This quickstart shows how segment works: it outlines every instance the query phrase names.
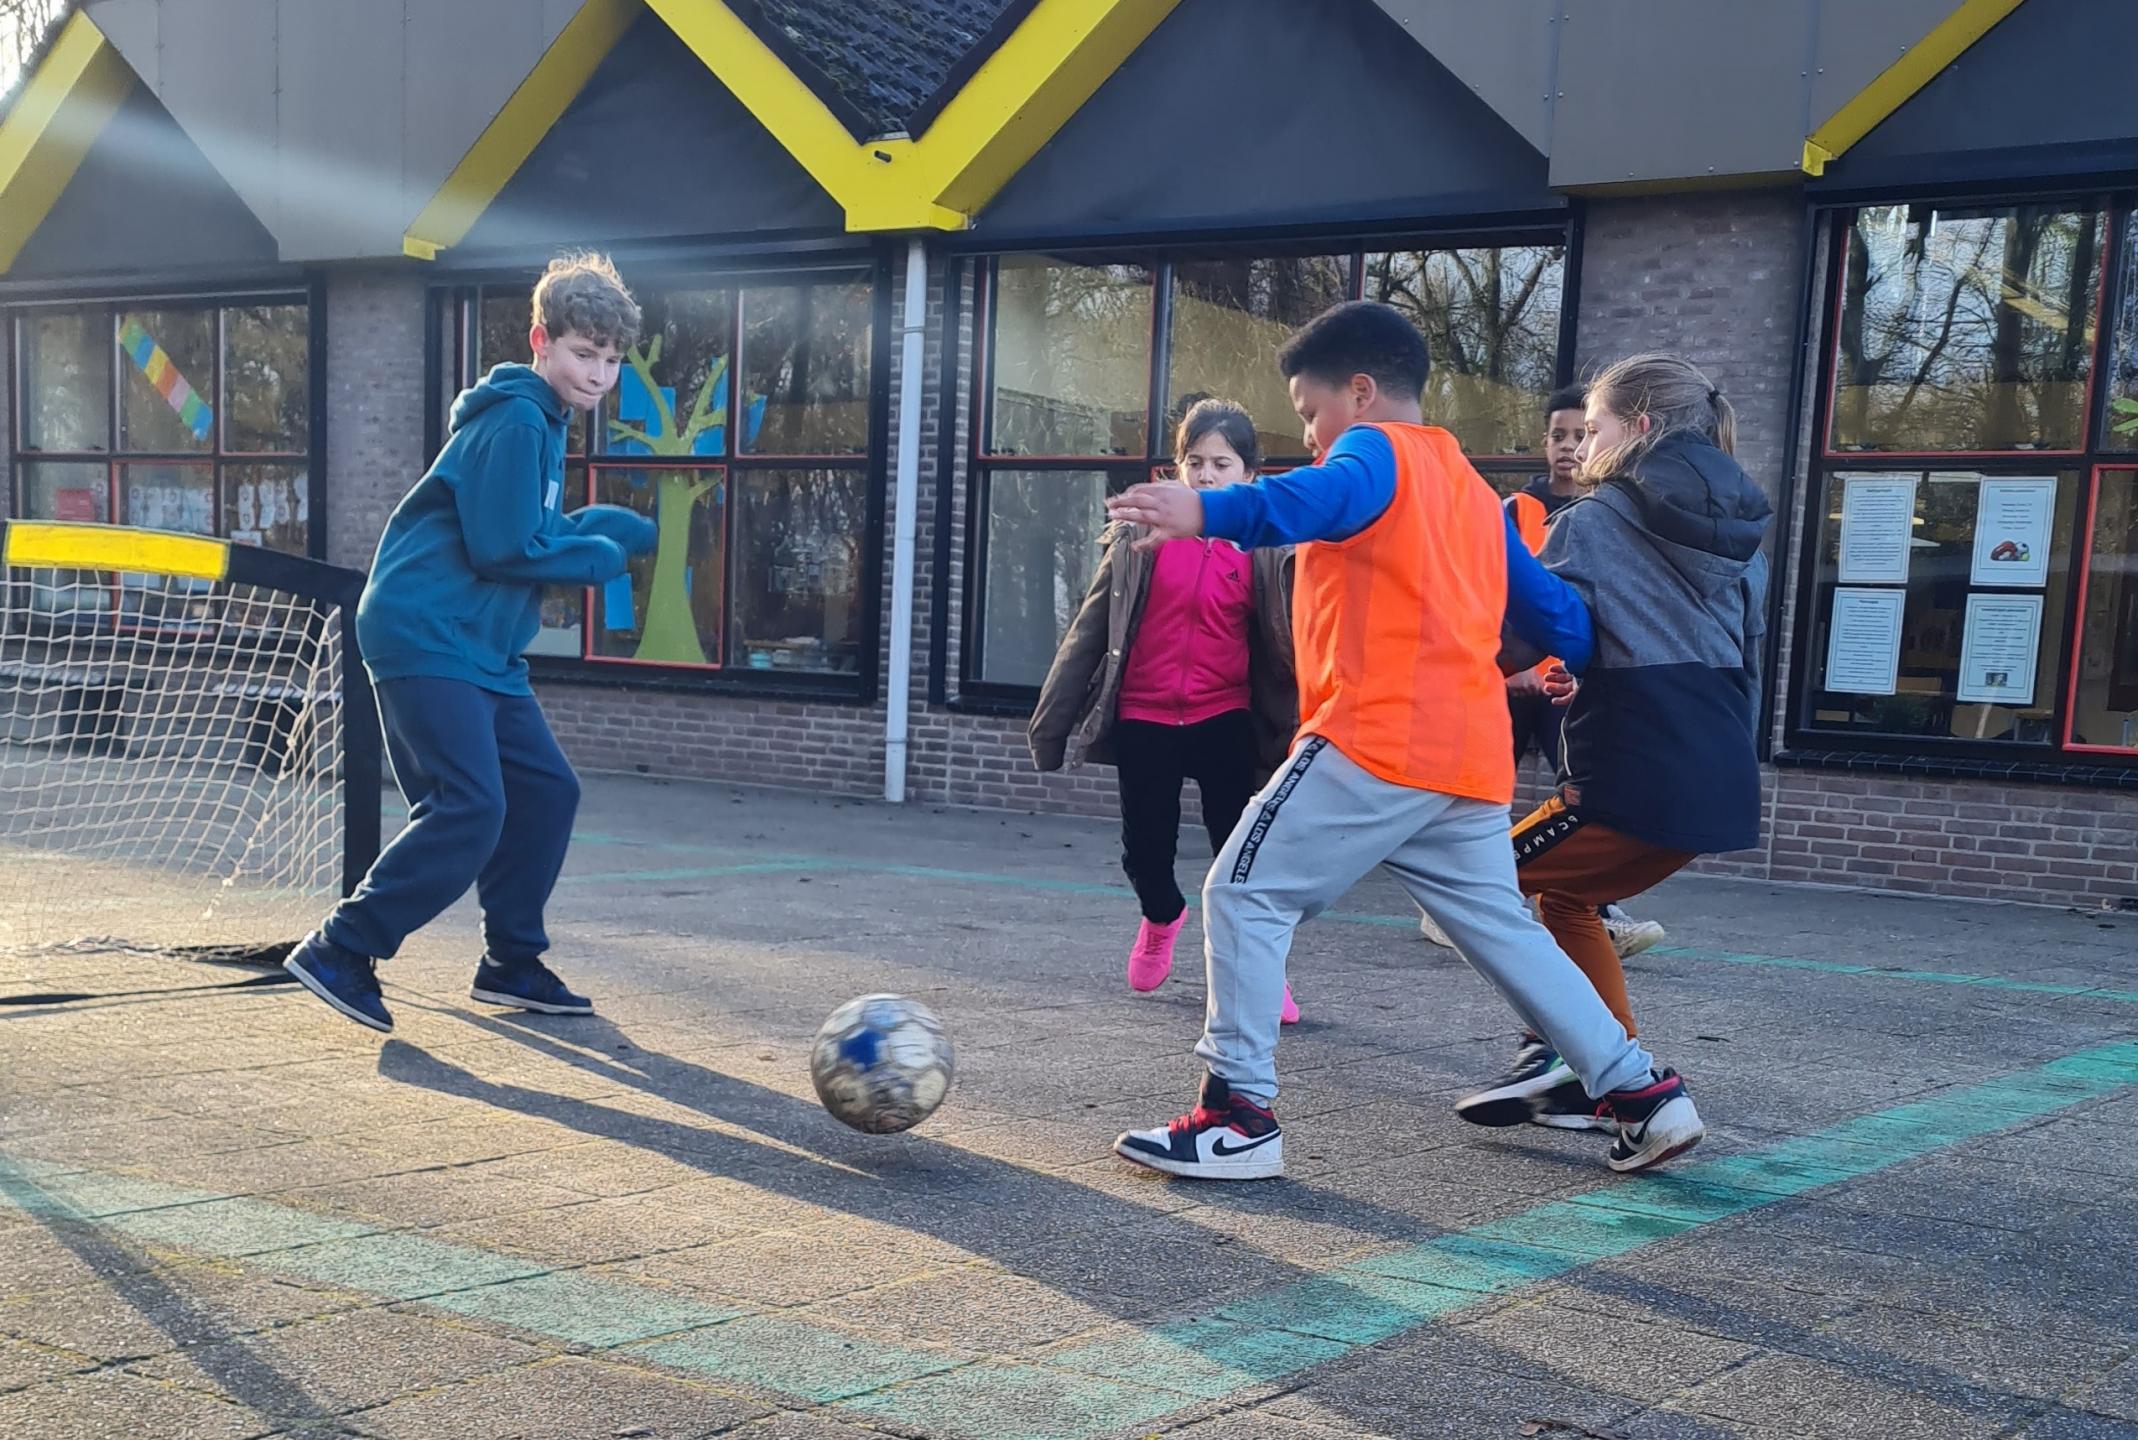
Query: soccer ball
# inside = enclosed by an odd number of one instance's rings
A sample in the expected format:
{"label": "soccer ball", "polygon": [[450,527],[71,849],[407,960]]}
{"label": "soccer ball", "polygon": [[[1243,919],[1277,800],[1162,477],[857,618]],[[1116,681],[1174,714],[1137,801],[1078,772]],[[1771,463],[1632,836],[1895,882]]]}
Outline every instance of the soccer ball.
{"label": "soccer ball", "polygon": [[811,1075],[820,1100],[834,1117],[854,1129],[870,1133],[892,1133],[909,1129],[928,1117],[941,1104],[951,1084],[954,1070],[953,1047],[937,1016],[925,1006],[899,995],[877,994],[852,999],[833,1012],[818,1033],[811,1052]]}

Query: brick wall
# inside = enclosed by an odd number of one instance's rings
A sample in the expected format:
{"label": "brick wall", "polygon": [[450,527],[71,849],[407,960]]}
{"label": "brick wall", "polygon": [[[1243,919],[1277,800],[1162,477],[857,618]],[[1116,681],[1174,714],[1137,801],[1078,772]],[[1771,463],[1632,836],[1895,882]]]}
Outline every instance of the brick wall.
{"label": "brick wall", "polygon": [[425,289],[421,274],[351,271],[336,272],[327,288],[327,545],[329,561],[367,568],[387,515],[425,469],[423,340]]}
{"label": "brick wall", "polygon": [[1794,189],[1595,201],[1589,207],[1584,233],[1576,346],[1577,372],[1585,376],[1628,354],[1657,350],[1682,353],[1700,365],[1738,411],[1740,459],[1771,495],[1776,492],[1786,427],[1801,260],[1802,195]]}

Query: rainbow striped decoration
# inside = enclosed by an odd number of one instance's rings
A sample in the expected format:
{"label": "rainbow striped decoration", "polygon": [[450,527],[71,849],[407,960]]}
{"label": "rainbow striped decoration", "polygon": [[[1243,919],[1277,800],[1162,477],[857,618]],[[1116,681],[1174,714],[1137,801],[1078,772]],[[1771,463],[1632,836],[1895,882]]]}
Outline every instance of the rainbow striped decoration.
{"label": "rainbow striped decoration", "polygon": [[136,319],[128,318],[121,324],[120,347],[164,398],[196,440],[207,441],[213,430],[214,420],[212,406],[195,390],[163,349]]}

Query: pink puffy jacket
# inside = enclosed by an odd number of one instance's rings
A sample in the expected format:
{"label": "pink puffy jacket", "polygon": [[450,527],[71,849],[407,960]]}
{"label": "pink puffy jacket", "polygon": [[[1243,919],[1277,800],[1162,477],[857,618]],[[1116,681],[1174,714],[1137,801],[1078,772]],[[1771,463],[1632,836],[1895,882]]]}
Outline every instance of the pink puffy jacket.
{"label": "pink puffy jacket", "polygon": [[1250,556],[1224,540],[1179,539],[1159,547],[1149,590],[1124,672],[1117,712],[1120,719],[1175,725],[1192,724],[1250,706],[1249,637],[1253,619],[1254,583]]}

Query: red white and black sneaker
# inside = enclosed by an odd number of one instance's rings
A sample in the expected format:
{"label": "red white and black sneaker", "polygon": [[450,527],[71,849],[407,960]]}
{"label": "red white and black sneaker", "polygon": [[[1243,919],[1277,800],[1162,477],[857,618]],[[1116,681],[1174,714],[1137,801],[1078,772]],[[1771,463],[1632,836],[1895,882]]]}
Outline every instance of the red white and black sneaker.
{"label": "red white and black sneaker", "polygon": [[1691,1149],[1705,1135],[1704,1127],[1678,1073],[1668,1068],[1652,1072],[1650,1084],[1637,1088],[1614,1091],[1604,1098],[1601,1106],[1615,1121],[1618,1133],[1606,1162],[1617,1172],[1630,1172],[1651,1167]]}
{"label": "red white and black sneaker", "polygon": [[1161,1128],[1127,1131],[1116,1140],[1115,1152],[1131,1162],[1171,1174],[1198,1179],[1248,1180],[1278,1177],[1282,1174],[1281,1133],[1272,1111],[1232,1093],[1224,1080],[1206,1073],[1197,1108]]}

